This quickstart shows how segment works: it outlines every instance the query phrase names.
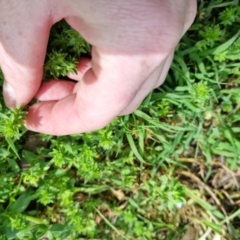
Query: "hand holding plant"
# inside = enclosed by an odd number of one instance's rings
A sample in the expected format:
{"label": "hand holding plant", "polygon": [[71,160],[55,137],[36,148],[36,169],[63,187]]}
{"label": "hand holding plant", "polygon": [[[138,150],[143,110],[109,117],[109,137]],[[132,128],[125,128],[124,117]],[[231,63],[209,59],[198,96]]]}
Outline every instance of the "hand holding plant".
{"label": "hand holding plant", "polygon": [[[50,134],[61,135],[84,132],[102,128],[117,116],[130,113],[138,107],[146,95],[153,89],[161,85],[165,78],[172,60],[174,49],[181,37],[193,22],[196,10],[196,2],[191,0],[187,1],[160,0],[144,1],[131,0],[127,2],[106,0],[102,1],[51,0],[47,1],[19,1],[9,0],[0,2],[0,64],[5,77],[4,92],[5,102],[10,107],[27,105],[35,96],[41,101],[31,107],[27,116],[26,125],[28,129]],[[87,40],[92,46],[92,60],[81,59],[78,65],[77,74],[70,74],[69,77],[77,81],[77,84],[60,80],[41,84],[43,68],[50,28],[63,18]]]}

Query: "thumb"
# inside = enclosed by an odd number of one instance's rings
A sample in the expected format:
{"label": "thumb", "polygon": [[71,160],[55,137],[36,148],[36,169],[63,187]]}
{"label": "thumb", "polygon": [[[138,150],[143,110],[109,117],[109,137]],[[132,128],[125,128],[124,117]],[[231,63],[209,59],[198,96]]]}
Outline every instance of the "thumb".
{"label": "thumb", "polygon": [[0,31],[0,64],[5,80],[3,88],[3,93],[7,107],[23,106],[29,103],[36,93],[42,80],[43,66],[45,56],[49,33],[52,24],[49,7],[47,1],[19,1],[10,0],[6,1],[0,1],[0,22],[1,26]]}

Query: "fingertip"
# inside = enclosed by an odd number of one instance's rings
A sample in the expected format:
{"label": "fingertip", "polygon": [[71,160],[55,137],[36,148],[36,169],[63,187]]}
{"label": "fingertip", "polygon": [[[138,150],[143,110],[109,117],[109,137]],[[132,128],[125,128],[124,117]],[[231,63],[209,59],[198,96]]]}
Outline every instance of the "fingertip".
{"label": "fingertip", "polygon": [[11,72],[9,68],[5,66],[1,66],[2,70],[4,73],[4,78],[5,78],[3,86],[3,93],[4,99],[6,106],[10,108],[14,108],[18,106],[23,107],[27,105],[34,97],[38,90],[41,83],[42,75],[42,68],[39,69],[41,70],[30,70],[23,67],[17,67]]}
{"label": "fingertip", "polygon": [[74,80],[78,81],[82,80],[82,78],[87,71],[92,67],[91,60],[90,58],[81,58],[78,63],[77,69],[77,73],[70,73],[69,72],[68,77]]}
{"label": "fingertip", "polygon": [[12,86],[6,81],[4,81],[3,88],[3,94],[5,103],[8,108],[15,108],[16,106],[16,95],[14,90]]}

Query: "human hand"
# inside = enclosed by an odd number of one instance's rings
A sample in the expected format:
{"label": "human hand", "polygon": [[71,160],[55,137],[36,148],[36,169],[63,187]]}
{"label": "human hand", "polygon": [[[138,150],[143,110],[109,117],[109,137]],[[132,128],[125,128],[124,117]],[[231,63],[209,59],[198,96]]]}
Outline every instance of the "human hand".
{"label": "human hand", "polygon": [[[182,36],[192,23],[196,13],[196,0],[131,0],[127,1],[115,0],[93,0],[89,1],[85,0],[33,0],[29,1],[4,0],[0,2],[0,64],[5,77],[4,96],[6,104],[11,108],[17,105],[24,106],[34,97],[41,101],[31,107],[26,117],[26,127],[31,130],[56,135],[62,135],[92,131],[103,127],[117,116],[133,112],[151,90],[161,85],[165,78],[171,63],[175,47]],[[87,40],[92,46],[92,60],[80,59],[78,67],[78,74],[70,74],[69,77],[78,81],[76,84],[62,80],[52,80],[48,83],[41,83],[43,71],[43,66],[50,29],[52,25],[63,18]]]}

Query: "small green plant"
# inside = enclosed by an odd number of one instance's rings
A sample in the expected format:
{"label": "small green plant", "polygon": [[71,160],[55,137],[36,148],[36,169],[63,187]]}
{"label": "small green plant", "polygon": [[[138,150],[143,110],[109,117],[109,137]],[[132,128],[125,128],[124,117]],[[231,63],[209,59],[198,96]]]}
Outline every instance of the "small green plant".
{"label": "small green plant", "polygon": [[4,136],[8,139],[19,140],[22,135],[21,129],[22,130],[23,130],[24,116],[27,113],[18,108],[16,108],[11,111],[9,111],[5,114],[1,113],[0,114],[1,121],[0,130]]}
{"label": "small green plant", "polygon": [[211,89],[208,87],[206,82],[201,82],[195,83],[191,86],[191,92],[194,102],[195,102],[201,107],[203,107],[210,98],[211,94]]}
{"label": "small green plant", "polygon": [[82,38],[78,32],[71,28],[69,26],[65,21],[61,21],[54,26],[51,32],[50,36],[50,40],[48,48],[48,53],[45,61],[44,70],[44,79],[51,77],[57,78],[65,76],[71,72],[76,72],[77,64],[78,60],[82,54],[86,54],[90,52],[90,45]]}
{"label": "small green plant", "polygon": [[73,57],[67,55],[69,54],[59,52],[51,51],[53,52],[49,53],[47,62],[46,63],[44,68],[45,72],[45,78],[48,76],[52,76],[56,79],[60,77],[61,76],[66,76],[68,73],[76,71],[77,64],[77,60]]}
{"label": "small green plant", "polygon": [[206,50],[208,47],[212,47],[216,44],[215,43],[221,39],[221,34],[222,36],[223,31],[221,30],[219,25],[215,25],[211,26],[208,26],[204,28],[205,29],[200,31],[200,35],[202,36],[203,40],[197,42],[196,45],[196,49],[200,51],[202,50]]}
{"label": "small green plant", "polygon": [[219,15],[219,19],[221,22],[221,24],[225,25],[225,26],[234,24],[235,23],[239,23],[240,21],[240,7],[236,5],[236,6],[229,7],[222,11]]}

